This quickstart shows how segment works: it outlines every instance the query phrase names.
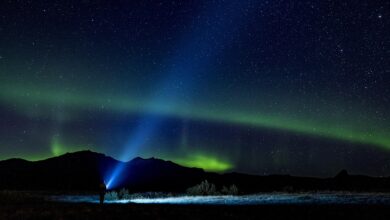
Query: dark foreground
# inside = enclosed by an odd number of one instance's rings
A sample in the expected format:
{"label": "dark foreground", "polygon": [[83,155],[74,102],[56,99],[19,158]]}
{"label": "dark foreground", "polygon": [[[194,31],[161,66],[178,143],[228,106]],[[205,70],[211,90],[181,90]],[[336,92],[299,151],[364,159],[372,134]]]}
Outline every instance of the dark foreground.
{"label": "dark foreground", "polygon": [[390,206],[330,206],[326,205],[318,206],[275,205],[257,206],[199,206],[177,205],[151,205],[129,204],[108,204],[101,206],[97,204],[57,203],[34,203],[12,204],[2,204],[0,208],[0,219],[4,220],[9,219],[102,219],[201,219],[332,219],[336,218],[355,219],[390,219]]}
{"label": "dark foreground", "polygon": [[24,193],[0,193],[0,220],[15,219],[29,219],[33,220],[56,219],[81,219],[85,220],[108,219],[242,219],[329,219],[334,219],[338,218],[351,219],[390,219],[390,205],[255,205],[251,206],[213,205],[163,205],[141,204],[106,204],[102,205],[91,203],[72,203],[52,202],[45,200],[45,196],[36,196]]}

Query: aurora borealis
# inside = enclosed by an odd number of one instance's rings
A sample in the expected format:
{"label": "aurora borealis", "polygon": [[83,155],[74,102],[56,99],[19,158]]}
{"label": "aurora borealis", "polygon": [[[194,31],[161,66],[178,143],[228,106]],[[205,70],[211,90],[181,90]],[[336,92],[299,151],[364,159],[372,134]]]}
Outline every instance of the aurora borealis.
{"label": "aurora borealis", "polygon": [[390,4],[384,1],[288,1],[284,0],[266,1],[247,0],[243,1],[100,1],[42,1],[0,2],[0,159],[19,157],[31,160],[38,160],[72,151],[87,149],[104,153],[125,162],[137,156],[163,158],[184,165],[218,172],[233,171],[258,174],[284,174],[318,176],[332,176],[344,168],[352,173],[379,176],[390,175],[390,55],[389,14]]}

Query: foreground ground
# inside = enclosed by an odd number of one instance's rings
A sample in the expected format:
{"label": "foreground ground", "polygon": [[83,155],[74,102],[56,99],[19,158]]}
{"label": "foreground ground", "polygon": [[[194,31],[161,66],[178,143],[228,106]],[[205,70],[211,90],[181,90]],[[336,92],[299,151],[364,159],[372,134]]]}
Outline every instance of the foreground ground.
{"label": "foreground ground", "polygon": [[101,206],[96,204],[44,203],[29,204],[2,204],[0,208],[0,219],[4,220],[9,219],[102,219],[333,219],[337,218],[354,219],[390,219],[390,207],[378,206],[294,206],[289,205],[277,206],[198,206],[176,205],[150,205],[128,204],[113,204]]}
{"label": "foreground ground", "polygon": [[79,219],[164,219],[334,219],[338,218],[353,219],[390,219],[390,206],[380,205],[267,205],[245,206],[189,205],[157,205],[135,204],[107,204],[103,205],[87,203],[66,203],[45,201],[42,197],[27,196],[19,194],[0,194],[0,220],[13,219]]}

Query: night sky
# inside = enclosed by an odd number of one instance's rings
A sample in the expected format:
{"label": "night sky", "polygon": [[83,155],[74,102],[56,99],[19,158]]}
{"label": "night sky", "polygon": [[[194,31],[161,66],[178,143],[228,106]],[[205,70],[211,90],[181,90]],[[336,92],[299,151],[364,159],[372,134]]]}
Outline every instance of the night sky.
{"label": "night sky", "polygon": [[15,157],[37,160],[85,149],[104,153],[120,160],[127,161],[137,156],[162,158],[184,165],[219,172],[235,171],[262,175],[283,174],[331,177],[343,168],[351,173],[380,176],[390,176],[390,2],[385,0],[345,1],[327,0],[309,1],[273,0],[250,0],[126,1],[80,0],[58,1],[2,0],[0,4],[0,160]]}

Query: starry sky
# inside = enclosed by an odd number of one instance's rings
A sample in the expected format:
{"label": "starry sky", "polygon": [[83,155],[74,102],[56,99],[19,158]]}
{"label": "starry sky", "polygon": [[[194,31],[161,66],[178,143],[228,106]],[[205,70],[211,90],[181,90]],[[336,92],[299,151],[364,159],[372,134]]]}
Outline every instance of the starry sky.
{"label": "starry sky", "polygon": [[348,1],[314,0],[299,1],[279,0],[210,0],[166,1],[154,0],[132,1],[118,0],[20,1],[0,1],[0,160],[17,157],[33,160],[39,160],[69,152],[88,149],[106,154],[125,162],[137,156],[162,158],[187,166],[218,172],[242,172],[261,175],[283,174],[328,177],[345,168],[352,174],[390,176],[390,1]]}

